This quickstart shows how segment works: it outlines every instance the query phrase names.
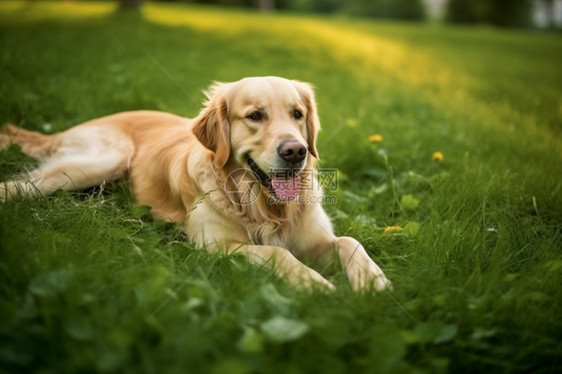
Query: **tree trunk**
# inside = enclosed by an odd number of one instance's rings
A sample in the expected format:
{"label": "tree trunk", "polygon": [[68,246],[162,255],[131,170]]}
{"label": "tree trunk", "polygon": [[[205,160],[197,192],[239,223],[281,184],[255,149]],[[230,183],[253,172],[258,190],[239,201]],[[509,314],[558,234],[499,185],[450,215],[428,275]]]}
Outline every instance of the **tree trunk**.
{"label": "tree trunk", "polygon": [[257,3],[258,7],[261,11],[266,12],[274,10],[275,6],[275,0],[258,0]]}

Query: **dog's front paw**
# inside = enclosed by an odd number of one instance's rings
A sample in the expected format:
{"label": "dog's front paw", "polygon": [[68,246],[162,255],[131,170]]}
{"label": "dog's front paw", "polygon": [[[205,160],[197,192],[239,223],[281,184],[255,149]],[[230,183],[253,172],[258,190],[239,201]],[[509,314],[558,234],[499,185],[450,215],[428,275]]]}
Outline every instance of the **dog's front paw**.
{"label": "dog's front paw", "polygon": [[372,260],[361,264],[358,263],[353,266],[348,267],[348,271],[347,272],[349,281],[352,287],[356,291],[366,291],[373,290],[380,291],[392,289],[392,285],[380,268]]}
{"label": "dog's front paw", "polygon": [[334,285],[313,269],[308,268],[307,271],[300,274],[295,278],[300,286],[309,289],[319,289],[327,291],[333,291],[336,289]]}
{"label": "dog's front paw", "polygon": [[8,201],[9,197],[10,197],[9,188],[9,183],[12,183],[10,182],[0,182],[0,203],[4,203],[4,202]]}
{"label": "dog's front paw", "polygon": [[290,271],[285,274],[286,279],[295,286],[300,288],[304,288],[309,290],[318,289],[326,291],[333,291],[336,289],[334,285],[323,277],[323,276],[313,269],[308,267],[303,264],[298,263],[297,265],[292,267]]}

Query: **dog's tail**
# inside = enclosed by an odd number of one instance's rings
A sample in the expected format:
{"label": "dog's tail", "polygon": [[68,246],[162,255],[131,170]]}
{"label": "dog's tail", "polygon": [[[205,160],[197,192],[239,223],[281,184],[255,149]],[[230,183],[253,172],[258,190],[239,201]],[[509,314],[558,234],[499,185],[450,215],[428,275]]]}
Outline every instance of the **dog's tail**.
{"label": "dog's tail", "polygon": [[7,124],[0,128],[0,149],[7,149],[13,144],[17,144],[21,146],[21,150],[26,154],[37,159],[43,159],[49,156],[53,151],[56,146],[56,136],[43,134],[37,132],[26,130],[20,127],[15,126],[11,124]]}

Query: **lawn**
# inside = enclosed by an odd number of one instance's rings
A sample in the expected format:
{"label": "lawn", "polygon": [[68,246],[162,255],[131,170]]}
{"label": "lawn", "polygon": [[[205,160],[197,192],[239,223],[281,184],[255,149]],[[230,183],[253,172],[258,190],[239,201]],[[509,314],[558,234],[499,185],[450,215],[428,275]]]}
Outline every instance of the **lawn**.
{"label": "lawn", "polygon": [[[318,140],[322,168],[338,169],[337,187],[326,192],[338,201],[326,205],[338,233],[357,237],[393,282],[394,290],[377,294],[357,294],[350,290],[337,264],[320,270],[339,287],[334,293],[304,292],[237,257],[220,257],[195,248],[177,226],[151,220],[145,207],[134,204],[125,181],[75,193],[61,192],[34,200],[17,199],[0,205],[0,372],[77,373],[318,373],[561,372],[562,341],[562,39],[560,34],[532,31],[510,31],[481,27],[472,28],[279,14],[153,3],[146,3],[141,15],[117,13],[112,2],[40,2],[8,1],[0,2],[0,120],[43,132],[57,132],[94,117],[131,109],[157,109],[193,117],[201,109],[202,92],[213,80],[232,81],[245,76],[278,75],[314,83],[323,129]],[[14,146],[0,152],[0,180],[6,180],[34,164]],[[402,230],[384,231],[389,226],[400,226]],[[440,152],[443,158],[435,162],[433,153]]]}

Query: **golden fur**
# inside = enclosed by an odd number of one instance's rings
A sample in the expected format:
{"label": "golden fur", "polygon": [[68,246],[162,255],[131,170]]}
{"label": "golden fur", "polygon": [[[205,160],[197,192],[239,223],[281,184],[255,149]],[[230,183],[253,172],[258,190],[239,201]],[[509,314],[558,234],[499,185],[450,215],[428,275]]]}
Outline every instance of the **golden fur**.
{"label": "golden fur", "polygon": [[[250,169],[250,159],[255,160],[255,166],[266,173],[286,167],[292,150],[307,150],[289,167],[295,173],[276,181],[293,182],[307,171],[314,181],[317,157],[316,138],[320,128],[313,91],[308,84],[276,77],[255,77],[229,83],[215,83],[207,93],[208,99],[205,107],[194,120],[156,111],[139,111],[120,113],[92,120],[55,135],[45,135],[8,125],[0,132],[0,147],[6,148],[12,143],[20,144],[23,152],[41,161],[38,168],[13,180],[0,184],[0,199],[5,200],[18,196],[46,195],[58,189],[75,190],[93,186],[129,175],[131,189],[138,203],[149,205],[154,218],[181,223],[189,237],[200,246],[229,253],[242,253],[255,263],[268,265],[291,283],[307,287],[318,285],[331,289],[333,285],[312,269],[301,263],[296,257],[305,257],[318,263],[325,263],[336,255],[340,260],[353,287],[358,290],[373,288],[380,290],[390,284],[384,274],[355,239],[335,236],[329,219],[319,202],[322,195],[322,188],[304,188],[300,185],[292,192],[298,194],[298,201],[278,197],[273,184],[274,174],[260,184],[258,174]],[[287,153],[280,149],[289,142],[293,148]]]}

